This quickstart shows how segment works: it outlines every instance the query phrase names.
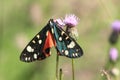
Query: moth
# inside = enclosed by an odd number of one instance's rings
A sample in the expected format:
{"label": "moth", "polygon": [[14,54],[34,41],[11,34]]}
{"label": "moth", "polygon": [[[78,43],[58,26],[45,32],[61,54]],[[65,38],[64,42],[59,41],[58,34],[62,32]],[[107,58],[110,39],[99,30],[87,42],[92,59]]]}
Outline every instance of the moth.
{"label": "moth", "polygon": [[82,49],[74,39],[70,36],[60,27],[59,26],[57,22],[56,22],[52,19],[51,18],[48,22],[48,24],[37,34],[35,36],[27,45],[22,52],[20,56],[20,60],[24,62],[32,62],[38,60],[42,60],[50,56],[51,54],[50,49],[51,47],[55,47],[58,55],[63,56],[65,56],[69,58],[77,58],[83,55],[83,51]]}

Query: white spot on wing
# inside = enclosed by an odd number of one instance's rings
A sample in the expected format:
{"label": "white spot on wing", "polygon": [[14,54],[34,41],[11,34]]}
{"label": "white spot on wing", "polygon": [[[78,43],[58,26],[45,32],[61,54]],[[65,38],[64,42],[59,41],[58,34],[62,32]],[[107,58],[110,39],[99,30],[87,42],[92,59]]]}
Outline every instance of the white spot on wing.
{"label": "white spot on wing", "polygon": [[54,32],[53,27],[51,30],[53,34]]}
{"label": "white spot on wing", "polygon": [[25,60],[26,61],[29,59],[26,57]]}
{"label": "white spot on wing", "polygon": [[46,36],[48,36],[48,30],[46,33]]}
{"label": "white spot on wing", "polygon": [[40,37],[38,33],[37,37],[39,40]]}
{"label": "white spot on wing", "polygon": [[67,40],[69,38],[68,35],[65,39]]}
{"label": "white spot on wing", "polygon": [[35,43],[35,40],[31,41],[34,43]]}
{"label": "white spot on wing", "polygon": [[78,49],[75,50],[78,52]]}
{"label": "white spot on wing", "polygon": [[40,45],[42,42],[42,40],[37,41],[39,42]]}
{"label": "white spot on wing", "polygon": [[30,57],[28,57],[28,61],[30,61]]}
{"label": "white spot on wing", "polygon": [[76,56],[79,56],[77,55],[79,54],[75,53]]}
{"label": "white spot on wing", "polygon": [[61,51],[64,52],[64,50]]}
{"label": "white spot on wing", "polygon": [[51,27],[53,25],[51,21],[50,22]]}
{"label": "white spot on wing", "polygon": [[62,36],[64,33],[64,31],[62,31],[61,34]]}
{"label": "white spot on wing", "polygon": [[65,50],[65,55],[68,55],[69,54],[68,50]]}
{"label": "white spot on wing", "polygon": [[37,54],[34,54],[34,59],[37,59]]}
{"label": "white spot on wing", "polygon": [[59,41],[62,41],[62,37],[59,37]]}
{"label": "white spot on wing", "polygon": [[75,56],[75,54],[73,53],[74,58]]}
{"label": "white spot on wing", "polygon": [[34,49],[30,47],[32,46],[27,46],[27,51],[29,52],[33,52],[34,50]]}
{"label": "white spot on wing", "polygon": [[73,41],[68,45],[67,46],[68,48],[72,48],[76,45],[75,44]]}

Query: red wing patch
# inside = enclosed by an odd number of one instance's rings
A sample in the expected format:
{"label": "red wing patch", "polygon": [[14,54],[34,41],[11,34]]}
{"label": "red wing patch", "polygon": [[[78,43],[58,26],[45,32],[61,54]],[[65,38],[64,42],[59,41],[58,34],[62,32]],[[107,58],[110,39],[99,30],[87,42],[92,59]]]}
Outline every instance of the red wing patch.
{"label": "red wing patch", "polygon": [[43,54],[44,53],[46,57],[50,56],[50,48],[56,46],[55,40],[54,40],[52,35],[48,30],[47,34],[47,38],[46,38],[43,50]]}

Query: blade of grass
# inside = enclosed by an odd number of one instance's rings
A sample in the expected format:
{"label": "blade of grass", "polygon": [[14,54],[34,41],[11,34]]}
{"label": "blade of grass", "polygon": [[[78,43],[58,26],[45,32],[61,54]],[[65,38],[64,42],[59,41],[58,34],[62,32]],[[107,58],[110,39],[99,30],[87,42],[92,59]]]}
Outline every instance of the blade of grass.
{"label": "blade of grass", "polygon": [[58,80],[58,73],[59,61],[59,57],[60,56],[56,55],[56,80]]}
{"label": "blade of grass", "polygon": [[62,80],[62,74],[63,76],[62,69],[63,68],[60,68],[59,76],[59,80]]}
{"label": "blade of grass", "polygon": [[72,58],[72,80],[75,80],[74,71],[74,60]]}

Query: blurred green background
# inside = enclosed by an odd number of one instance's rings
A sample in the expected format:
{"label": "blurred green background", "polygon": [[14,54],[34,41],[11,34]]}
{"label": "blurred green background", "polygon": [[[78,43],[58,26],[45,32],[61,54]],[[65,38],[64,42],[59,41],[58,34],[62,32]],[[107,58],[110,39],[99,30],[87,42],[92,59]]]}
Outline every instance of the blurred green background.
{"label": "blurred green background", "polygon": [[[110,26],[111,22],[117,19],[120,19],[120,0],[91,0],[93,1],[85,0],[33,0],[0,0],[0,80],[55,80],[56,55],[55,49],[53,47],[52,50],[52,55],[48,58],[42,61],[39,61],[31,63],[25,63],[20,61],[19,58],[21,52],[29,41],[33,38],[35,34],[39,32],[46,24],[50,18],[54,18],[54,19],[63,17],[67,14],[71,13],[74,14],[80,18],[80,21],[78,26],[77,27],[79,31],[79,36],[78,43],[80,44],[84,51],[84,55],[80,58],[79,59],[75,59],[75,79],[78,80],[99,80],[101,79],[101,75],[100,71],[104,66],[107,62],[108,58],[108,50],[110,47],[109,42],[108,44],[108,39],[111,32],[112,31]],[[71,59],[64,57],[60,57],[60,65],[59,67],[63,69],[63,80],[72,80],[71,65]],[[120,52],[120,40],[117,46]]]}

